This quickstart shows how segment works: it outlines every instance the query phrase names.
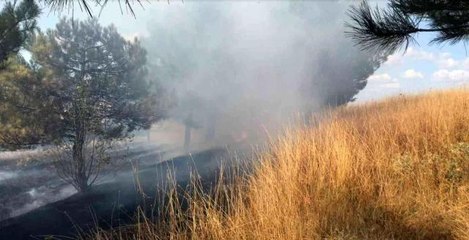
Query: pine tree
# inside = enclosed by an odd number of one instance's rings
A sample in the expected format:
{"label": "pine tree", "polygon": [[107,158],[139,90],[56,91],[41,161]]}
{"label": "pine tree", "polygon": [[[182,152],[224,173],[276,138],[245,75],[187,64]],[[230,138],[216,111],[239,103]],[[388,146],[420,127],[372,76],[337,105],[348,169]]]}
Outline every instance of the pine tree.
{"label": "pine tree", "polygon": [[[14,139],[30,139],[42,144],[53,144],[59,146],[56,165],[60,177],[73,185],[80,191],[87,191],[97,178],[103,165],[109,160],[108,153],[109,147],[112,142],[128,137],[135,130],[149,128],[152,123],[160,119],[162,115],[155,106],[156,96],[149,91],[150,85],[147,77],[146,60],[146,52],[137,40],[128,42],[119,34],[114,26],[102,27],[93,19],[84,22],[62,19],[55,30],[49,30],[46,35],[40,32],[31,39],[32,64],[15,63],[12,67],[24,68],[22,81],[18,81],[17,71],[12,70],[10,75],[3,74],[5,83],[9,83],[10,87],[3,87],[5,94],[4,100],[9,106],[2,111],[8,111],[16,117],[4,119],[2,126],[9,126],[8,135],[2,132],[4,147],[21,147],[29,141],[17,141]],[[32,133],[27,136],[20,136],[24,131]],[[20,105],[17,99],[25,99]],[[16,94],[12,95],[11,89],[15,89]],[[17,119],[21,122],[12,124]]]}
{"label": "pine tree", "polygon": [[47,100],[47,84],[42,80],[47,78],[45,69],[38,69],[30,65],[20,56],[12,55],[5,62],[5,67],[0,73],[0,148],[13,149],[20,148],[31,147],[38,144],[49,142],[58,135],[56,123],[57,116],[49,112],[50,104]]}
{"label": "pine tree", "polygon": [[461,41],[467,41],[469,38],[469,0],[389,0],[387,10],[377,8],[373,10],[365,0],[361,5],[350,8],[349,15],[351,19],[351,23],[347,24],[350,30],[349,36],[365,49],[371,49],[382,51],[393,52],[403,47],[406,49],[413,42],[415,42],[414,35],[422,32],[435,32],[437,34],[431,43],[447,43],[454,44]]}
{"label": "pine tree", "polygon": [[[60,11],[64,9],[65,8],[71,8],[75,7],[75,4],[77,4],[79,8],[84,10],[88,13],[90,17],[91,17],[95,16],[91,8],[91,5],[100,6],[102,10],[110,0],[43,0],[46,4],[50,6],[53,10]],[[122,10],[122,5],[124,5],[130,12],[135,17],[135,13],[133,9],[133,5],[137,3],[141,5],[141,0],[117,0],[120,5]]]}
{"label": "pine tree", "polygon": [[40,12],[38,5],[32,0],[24,0],[18,4],[17,1],[11,2],[6,2],[4,7],[0,12],[0,69],[5,67],[3,62],[12,54],[16,54],[24,44],[28,37],[36,27],[36,19]]}
{"label": "pine tree", "polygon": [[[80,0],[76,1],[72,0],[22,0],[19,4],[17,0],[6,2],[4,7],[0,12],[0,69],[5,69],[5,62],[10,55],[15,54],[23,47],[29,37],[36,28],[36,19],[41,13],[40,9],[37,2],[42,2],[53,10],[60,11],[66,8],[74,8],[76,3],[79,8],[87,12],[91,18],[95,16],[91,8],[91,4],[104,8],[109,1],[107,0]],[[135,16],[133,6],[136,3],[140,3],[140,0],[119,0],[119,3],[122,3],[130,10],[131,14]]]}

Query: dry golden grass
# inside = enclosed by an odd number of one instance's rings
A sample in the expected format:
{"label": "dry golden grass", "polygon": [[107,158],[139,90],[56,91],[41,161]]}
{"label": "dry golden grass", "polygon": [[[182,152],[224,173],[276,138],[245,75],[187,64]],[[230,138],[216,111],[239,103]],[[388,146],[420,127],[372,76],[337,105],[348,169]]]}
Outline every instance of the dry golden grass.
{"label": "dry golden grass", "polygon": [[153,223],[144,218],[129,230],[118,229],[111,232],[96,232],[95,239],[125,238],[144,239],[469,239],[469,90],[461,89],[415,96],[391,98],[385,101],[334,110],[322,117],[315,127],[300,127],[286,131],[284,135],[274,140],[270,150],[262,154],[253,174],[248,177],[236,179],[233,184],[220,184],[215,195],[207,196],[196,190],[188,194],[190,208],[182,210],[177,200],[170,201],[166,207],[169,218],[161,222]]}

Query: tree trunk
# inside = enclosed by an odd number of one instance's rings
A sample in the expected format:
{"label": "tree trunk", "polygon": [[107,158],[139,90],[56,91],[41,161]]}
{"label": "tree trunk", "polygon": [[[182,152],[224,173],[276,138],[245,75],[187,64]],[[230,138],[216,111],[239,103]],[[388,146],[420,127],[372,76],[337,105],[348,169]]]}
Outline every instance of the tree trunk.
{"label": "tree trunk", "polygon": [[191,152],[190,151],[191,132],[191,126],[189,124],[185,124],[185,128],[184,145],[184,151],[187,153]]}
{"label": "tree trunk", "polygon": [[184,122],[185,127],[184,144],[184,149],[185,153],[189,153],[190,151],[191,133],[191,131],[194,126],[194,120],[193,122],[192,112],[190,112],[187,116]]}
{"label": "tree trunk", "polygon": [[84,149],[85,137],[85,129],[83,123],[79,123],[75,131],[75,136],[73,148],[73,161],[75,164],[75,173],[73,177],[74,184],[77,189],[77,191],[81,192],[85,192],[89,190],[88,177],[86,171],[86,164],[85,159],[83,153]]}
{"label": "tree trunk", "polygon": [[215,137],[216,123],[216,118],[217,116],[213,110],[211,114],[208,114],[206,126],[207,132],[206,130],[206,135],[205,137],[206,141],[213,141]]}

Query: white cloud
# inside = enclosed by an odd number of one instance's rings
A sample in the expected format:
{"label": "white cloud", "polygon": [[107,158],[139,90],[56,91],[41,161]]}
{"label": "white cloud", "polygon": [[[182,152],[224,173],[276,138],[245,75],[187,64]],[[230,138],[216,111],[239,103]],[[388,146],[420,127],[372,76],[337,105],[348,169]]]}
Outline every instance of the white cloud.
{"label": "white cloud", "polygon": [[400,83],[399,83],[396,78],[396,81],[391,82],[382,84],[380,87],[387,88],[398,88],[400,87]]}
{"label": "white cloud", "polygon": [[460,64],[460,62],[453,59],[454,58],[448,57],[446,58],[442,56],[438,59],[437,63],[440,68],[448,69],[449,68],[455,68],[459,66]]}
{"label": "white cloud", "polygon": [[393,54],[388,56],[386,61],[385,64],[388,65],[398,65],[402,63],[403,59],[403,55],[401,54]]}
{"label": "white cloud", "polygon": [[435,54],[422,50],[415,49],[411,47],[407,49],[407,51],[403,54],[399,53],[395,53],[391,55],[389,55],[386,62],[384,63],[387,65],[398,65],[402,63],[405,59],[411,59],[422,60],[431,61],[435,60]]}
{"label": "white cloud", "polygon": [[417,50],[413,48],[409,48],[405,54],[404,56],[413,58],[419,60],[433,61],[436,57],[434,53],[429,52],[422,50]]}
{"label": "white cloud", "polygon": [[369,77],[368,80],[369,83],[372,84],[373,88],[377,89],[388,88],[399,88],[400,86],[398,79],[394,78],[392,78],[389,74],[385,73],[381,74],[375,74]]}
{"label": "white cloud", "polygon": [[461,61],[461,64],[462,68],[467,69],[469,69],[469,58],[465,58],[465,59]]}
{"label": "white cloud", "polygon": [[370,82],[387,82],[392,80],[391,76],[389,74],[385,73],[383,74],[375,74],[369,77],[368,80]]}
{"label": "white cloud", "polygon": [[437,65],[439,68],[450,69],[459,67],[462,63],[452,58],[452,57],[451,53],[445,52],[441,53],[437,53],[427,52],[427,51],[410,48],[409,48],[405,56],[408,57],[418,60],[430,61]]}
{"label": "white cloud", "polygon": [[423,73],[416,71],[413,69],[409,69],[404,72],[403,77],[407,79],[423,79],[424,77]]}
{"label": "white cloud", "polygon": [[441,69],[433,73],[433,80],[438,81],[445,81],[458,82],[469,81],[469,71],[467,70],[457,69],[459,70],[453,70]]}
{"label": "white cloud", "polygon": [[423,61],[427,61],[431,62],[436,65],[440,68],[445,69],[454,69],[460,67],[469,68],[469,57],[465,62],[456,60],[452,57],[451,53],[446,52],[440,53],[436,53],[430,52],[423,50],[410,47],[405,54],[401,55],[395,54],[389,56],[385,64],[391,65],[395,65],[400,64],[407,59],[410,59]]}

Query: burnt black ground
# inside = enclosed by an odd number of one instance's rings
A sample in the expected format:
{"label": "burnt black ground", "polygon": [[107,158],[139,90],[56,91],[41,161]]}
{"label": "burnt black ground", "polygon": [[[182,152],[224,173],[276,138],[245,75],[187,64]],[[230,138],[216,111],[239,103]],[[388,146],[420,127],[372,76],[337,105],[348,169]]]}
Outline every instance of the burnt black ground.
{"label": "burnt black ground", "polygon": [[136,174],[132,173],[120,176],[118,180],[95,186],[90,192],[82,194],[76,194],[66,199],[44,206],[22,215],[0,222],[0,239],[44,239],[53,236],[57,239],[69,239],[75,237],[80,233],[85,233],[97,226],[104,229],[130,223],[134,220],[133,216],[138,206],[142,205],[143,196],[137,190],[135,178],[137,175],[145,195],[145,202],[151,202],[158,197],[156,189],[168,183],[168,173],[172,173],[178,185],[183,188],[188,185],[195,171],[204,183],[208,185],[216,179],[217,173],[222,165],[227,166],[223,161],[227,161],[226,149],[212,149],[195,154],[175,158],[155,165],[147,166]]}
{"label": "burnt black ground", "polygon": [[[66,198],[77,192],[72,186],[59,178],[53,165],[52,159],[47,150],[29,151],[20,150],[16,152],[0,152],[0,221],[26,213],[36,208]],[[158,163],[172,156],[177,156],[177,149],[173,149],[160,145],[143,142],[132,143],[125,146],[117,146],[109,153],[113,160],[101,170],[101,176],[96,183],[97,184],[111,181],[120,175],[128,173],[131,168],[131,163],[137,163],[141,166],[146,166]]]}

